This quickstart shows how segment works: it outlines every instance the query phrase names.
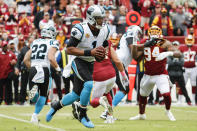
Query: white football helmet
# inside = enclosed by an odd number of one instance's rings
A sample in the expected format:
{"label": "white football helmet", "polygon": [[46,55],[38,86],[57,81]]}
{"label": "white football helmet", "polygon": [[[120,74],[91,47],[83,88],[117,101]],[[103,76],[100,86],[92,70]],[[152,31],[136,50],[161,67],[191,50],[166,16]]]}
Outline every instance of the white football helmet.
{"label": "white football helmet", "polygon": [[93,5],[89,7],[87,11],[86,16],[88,18],[86,18],[89,24],[90,24],[94,26],[98,29],[101,29],[103,26],[103,22],[102,24],[98,24],[97,20],[95,19],[99,18],[103,18],[103,20],[105,16],[105,12],[104,8],[98,5]]}
{"label": "white football helmet", "polygon": [[55,39],[57,32],[56,34],[56,30],[55,27],[51,26],[45,26],[41,31],[41,36],[43,37],[47,37],[53,39]]}
{"label": "white football helmet", "polygon": [[137,41],[140,41],[140,39],[143,35],[143,33],[140,27],[136,25],[131,25],[133,26],[129,26],[127,30],[127,32],[132,32],[132,34],[136,37]]}

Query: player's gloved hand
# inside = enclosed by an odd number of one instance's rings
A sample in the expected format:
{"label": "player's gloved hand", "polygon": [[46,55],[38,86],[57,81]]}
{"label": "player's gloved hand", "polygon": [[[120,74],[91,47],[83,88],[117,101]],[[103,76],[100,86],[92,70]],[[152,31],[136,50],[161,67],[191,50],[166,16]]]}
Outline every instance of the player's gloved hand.
{"label": "player's gloved hand", "polygon": [[124,86],[128,86],[129,85],[129,81],[127,76],[125,72],[126,71],[121,71],[123,72],[120,72],[122,76],[122,81]]}
{"label": "player's gloved hand", "polygon": [[60,67],[59,66],[55,68],[56,72],[57,75],[60,76],[62,75]]}
{"label": "player's gloved hand", "polygon": [[156,45],[156,44],[164,42],[164,39],[160,38],[152,38],[152,39],[145,43],[144,46],[145,47],[150,47]]}

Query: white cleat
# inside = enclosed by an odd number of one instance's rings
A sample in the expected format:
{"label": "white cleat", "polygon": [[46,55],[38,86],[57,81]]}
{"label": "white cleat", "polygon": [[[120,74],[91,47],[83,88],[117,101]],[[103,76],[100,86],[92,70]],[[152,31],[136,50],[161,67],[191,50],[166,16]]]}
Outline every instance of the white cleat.
{"label": "white cleat", "polygon": [[39,122],[37,115],[37,114],[34,113],[31,118],[31,122],[34,124],[38,124]]}
{"label": "white cleat", "polygon": [[109,123],[110,124],[115,122],[115,120],[113,116],[109,115],[107,115],[107,117],[105,121],[103,122],[105,123]]}
{"label": "white cleat", "polygon": [[36,85],[35,84],[29,92],[29,99],[32,100],[35,96],[38,90],[38,86]]}
{"label": "white cleat", "polygon": [[176,121],[176,120],[171,111],[170,110],[166,110],[166,114],[168,117],[170,121]]}
{"label": "white cleat", "polygon": [[108,112],[111,116],[113,114],[113,110],[106,97],[107,96],[103,96],[101,97],[100,97],[99,101],[100,105],[101,105],[106,109],[107,109]]}
{"label": "white cleat", "polygon": [[138,114],[137,116],[131,117],[130,116],[129,120],[145,120],[146,118],[146,114]]}

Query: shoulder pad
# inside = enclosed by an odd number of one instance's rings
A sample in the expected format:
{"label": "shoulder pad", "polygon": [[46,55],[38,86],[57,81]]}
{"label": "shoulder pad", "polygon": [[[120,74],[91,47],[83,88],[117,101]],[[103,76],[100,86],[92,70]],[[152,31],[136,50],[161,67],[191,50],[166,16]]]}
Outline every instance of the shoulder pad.
{"label": "shoulder pad", "polygon": [[71,32],[71,36],[79,40],[81,40],[83,38],[84,30],[82,25],[81,24],[77,24],[72,28]]}

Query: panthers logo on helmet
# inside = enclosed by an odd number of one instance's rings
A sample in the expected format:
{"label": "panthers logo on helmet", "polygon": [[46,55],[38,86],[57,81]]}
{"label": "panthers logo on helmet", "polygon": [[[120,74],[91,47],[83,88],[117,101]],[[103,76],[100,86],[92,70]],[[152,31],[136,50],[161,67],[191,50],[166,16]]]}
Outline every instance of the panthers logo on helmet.
{"label": "panthers logo on helmet", "polygon": [[148,34],[150,38],[161,38],[162,36],[162,30],[157,26],[153,26],[148,29]]}

